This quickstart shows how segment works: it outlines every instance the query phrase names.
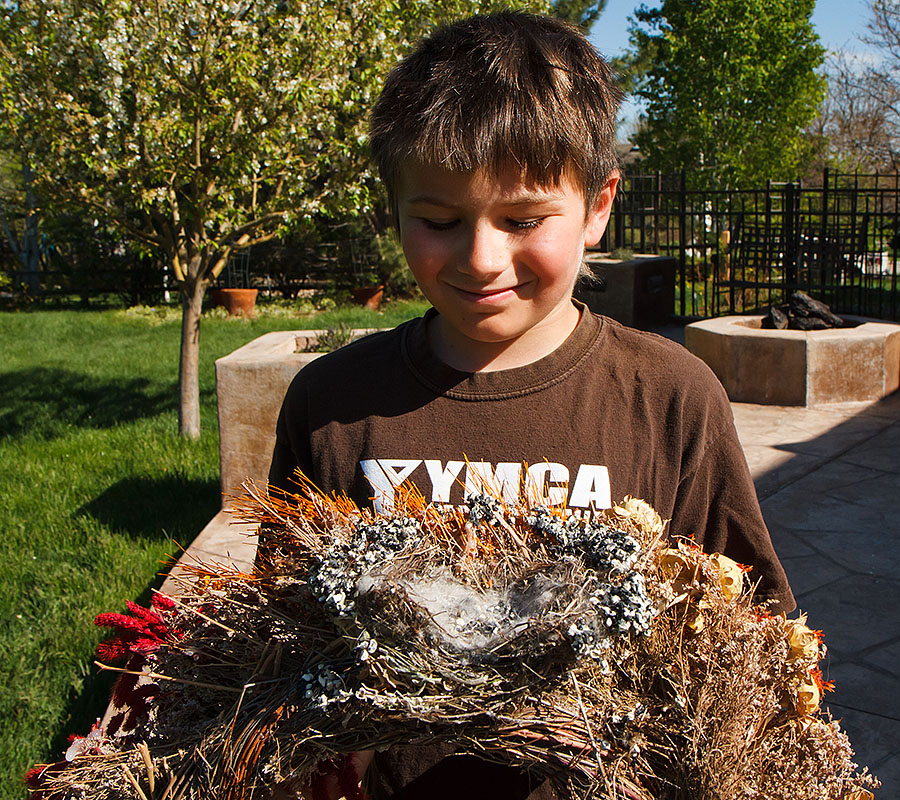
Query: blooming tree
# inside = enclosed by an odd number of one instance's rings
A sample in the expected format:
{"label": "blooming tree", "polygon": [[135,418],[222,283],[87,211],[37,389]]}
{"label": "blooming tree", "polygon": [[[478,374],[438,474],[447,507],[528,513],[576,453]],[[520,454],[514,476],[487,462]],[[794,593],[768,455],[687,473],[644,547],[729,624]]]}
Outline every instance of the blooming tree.
{"label": "blooming tree", "polygon": [[130,238],[160,253],[178,281],[183,314],[179,379],[181,434],[199,437],[199,327],[203,295],[236,250],[270,239],[304,215],[344,216],[364,211],[372,201],[373,180],[365,154],[366,113],[384,74],[416,38],[439,21],[490,7],[490,0],[441,0],[429,3],[382,0],[26,0],[0,4],[0,95],[3,131],[29,158],[38,195],[46,205],[76,204],[116,226]]}

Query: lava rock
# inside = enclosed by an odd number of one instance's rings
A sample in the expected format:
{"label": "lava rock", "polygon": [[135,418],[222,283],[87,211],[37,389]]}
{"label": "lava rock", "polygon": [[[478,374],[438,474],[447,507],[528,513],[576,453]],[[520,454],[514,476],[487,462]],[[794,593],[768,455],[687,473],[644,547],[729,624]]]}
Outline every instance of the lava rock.
{"label": "lava rock", "polygon": [[760,325],[766,329],[773,329],[782,330],[788,328],[789,322],[788,316],[780,308],[772,306]]}
{"label": "lava rock", "polygon": [[789,328],[794,330],[809,331],[829,329],[833,327],[824,320],[817,317],[792,317],[790,323]]}
{"label": "lava rock", "polygon": [[797,318],[816,318],[824,321],[827,325],[819,327],[799,328],[807,330],[821,329],[823,327],[833,327],[837,328],[843,326],[843,319],[833,313],[827,305],[811,297],[803,292],[798,291],[792,294],[790,302],[790,314]]}

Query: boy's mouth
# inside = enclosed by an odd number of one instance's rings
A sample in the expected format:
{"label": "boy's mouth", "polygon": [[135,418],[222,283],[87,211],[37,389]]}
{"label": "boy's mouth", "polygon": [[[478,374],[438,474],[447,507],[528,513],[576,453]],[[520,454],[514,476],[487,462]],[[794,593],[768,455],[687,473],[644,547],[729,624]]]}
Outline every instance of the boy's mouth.
{"label": "boy's mouth", "polygon": [[491,289],[487,288],[471,289],[455,286],[454,289],[464,298],[473,302],[480,303],[487,303],[509,298],[515,295],[516,290],[519,286],[514,286]]}

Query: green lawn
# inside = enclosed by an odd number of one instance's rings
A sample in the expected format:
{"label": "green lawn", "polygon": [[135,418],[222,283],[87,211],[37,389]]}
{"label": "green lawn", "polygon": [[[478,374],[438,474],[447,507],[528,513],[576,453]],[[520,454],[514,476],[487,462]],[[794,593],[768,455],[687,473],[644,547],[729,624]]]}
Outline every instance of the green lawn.
{"label": "green lawn", "polygon": [[104,633],[91,624],[98,612],[124,609],[126,598],[148,603],[151,588],[160,585],[169,555],[188,544],[219,507],[214,360],[268,331],[333,326],[343,321],[358,327],[390,326],[424,311],[424,303],[395,303],[379,314],[362,309],[340,309],[311,317],[265,316],[253,321],[205,318],[201,332],[201,440],[188,443],[177,436],[177,381],[180,322],[129,316],[120,311],[35,311],[0,314],[0,560],[3,570],[0,598],[0,800],[26,796],[20,777],[35,762],[59,759],[69,733],[85,734],[105,706],[111,681],[92,666],[93,649]]}

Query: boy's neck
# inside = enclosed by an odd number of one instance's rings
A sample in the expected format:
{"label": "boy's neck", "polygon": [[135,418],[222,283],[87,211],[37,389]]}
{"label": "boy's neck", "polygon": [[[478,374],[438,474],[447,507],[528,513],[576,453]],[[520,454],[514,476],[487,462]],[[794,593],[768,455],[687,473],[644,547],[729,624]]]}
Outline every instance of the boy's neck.
{"label": "boy's neck", "polygon": [[575,305],[570,303],[553,315],[514,339],[497,342],[484,342],[467,337],[448,324],[439,313],[430,320],[426,333],[429,345],[436,357],[453,368],[463,372],[490,372],[518,368],[534,362],[554,352],[571,334],[577,326],[581,312]]}

